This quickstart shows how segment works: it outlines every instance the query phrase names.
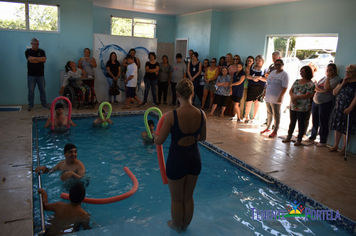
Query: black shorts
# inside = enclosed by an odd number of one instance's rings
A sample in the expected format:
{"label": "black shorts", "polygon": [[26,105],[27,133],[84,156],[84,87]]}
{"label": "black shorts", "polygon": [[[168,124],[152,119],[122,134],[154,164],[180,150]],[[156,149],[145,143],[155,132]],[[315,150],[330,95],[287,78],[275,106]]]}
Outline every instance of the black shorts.
{"label": "black shorts", "polygon": [[231,96],[232,101],[235,102],[240,103],[240,100],[243,98],[236,96]]}
{"label": "black shorts", "polygon": [[264,89],[265,88],[259,85],[249,85],[248,88],[247,92],[247,96],[246,101],[254,101],[260,99],[258,98],[264,95],[262,94]]}
{"label": "black shorts", "polygon": [[228,100],[229,96],[223,96],[216,94],[215,93],[214,98],[213,104],[222,105],[220,106],[226,107],[227,105]]}
{"label": "black shorts", "polygon": [[136,88],[134,87],[127,87],[126,90],[126,98],[134,98],[136,95]]}

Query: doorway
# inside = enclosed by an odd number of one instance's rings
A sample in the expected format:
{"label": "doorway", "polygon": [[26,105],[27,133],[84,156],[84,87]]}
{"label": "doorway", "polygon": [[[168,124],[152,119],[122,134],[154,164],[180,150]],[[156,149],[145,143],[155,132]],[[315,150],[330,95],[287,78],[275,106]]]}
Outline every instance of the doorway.
{"label": "doorway", "polygon": [[[273,63],[272,58],[272,53],[278,50],[281,54],[281,58],[284,62],[284,69],[289,75],[289,82],[288,89],[284,97],[281,109],[281,119],[280,128],[288,129],[290,121],[289,114],[289,107],[290,101],[289,90],[297,79],[300,79],[300,69],[304,66],[312,64],[317,68],[314,74],[313,81],[317,82],[318,81],[325,76],[325,71],[327,64],[335,62],[335,56],[337,48],[338,38],[338,34],[332,34],[328,35],[314,35],[292,36],[267,36],[266,67]],[[310,121],[308,130],[312,126]]]}
{"label": "doorway", "polygon": [[187,57],[188,53],[188,47],[189,39],[187,38],[176,38],[175,43],[175,49],[174,60],[177,53],[181,53],[183,59]]}

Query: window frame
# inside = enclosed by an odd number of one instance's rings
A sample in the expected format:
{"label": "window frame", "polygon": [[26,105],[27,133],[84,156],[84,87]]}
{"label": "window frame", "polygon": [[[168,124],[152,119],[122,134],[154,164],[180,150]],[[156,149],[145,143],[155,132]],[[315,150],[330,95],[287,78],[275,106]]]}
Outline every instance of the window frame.
{"label": "window frame", "polygon": [[[0,2],[13,3],[17,3],[24,4],[25,6],[25,19],[26,29],[16,29],[0,28],[0,30],[13,31],[20,31],[22,32],[27,31],[32,32],[51,33],[59,33],[60,31],[60,5],[56,4],[46,4],[34,2],[16,2],[4,1],[0,1]],[[30,29],[30,25],[29,6],[30,4],[34,5],[51,6],[57,7],[57,29],[56,31],[44,30],[32,30]]]}
{"label": "window frame", "polygon": [[[156,38],[156,36],[157,20],[155,19],[150,18],[132,17],[127,17],[117,16],[111,15],[110,26],[110,31],[111,35],[118,36],[127,37],[144,38],[151,39],[147,37],[140,37],[134,36],[135,34],[135,20],[138,20],[139,22],[137,22],[141,24],[154,25],[154,34],[153,38]],[[131,36],[117,35],[112,34],[113,21],[111,20],[114,18],[131,19],[132,24],[131,27]],[[154,24],[152,23],[141,22],[139,20],[150,20],[155,22]]]}

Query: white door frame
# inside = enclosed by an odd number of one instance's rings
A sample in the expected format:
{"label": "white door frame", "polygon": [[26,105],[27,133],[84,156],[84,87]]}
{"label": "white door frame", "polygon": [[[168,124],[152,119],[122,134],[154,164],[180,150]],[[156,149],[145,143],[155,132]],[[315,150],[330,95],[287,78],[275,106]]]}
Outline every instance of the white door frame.
{"label": "white door frame", "polygon": [[[186,55],[186,56],[188,55],[189,47],[189,38],[176,38],[175,41],[175,51],[174,58],[177,53],[177,41],[185,41],[187,42]],[[184,58],[183,59],[184,61]]]}

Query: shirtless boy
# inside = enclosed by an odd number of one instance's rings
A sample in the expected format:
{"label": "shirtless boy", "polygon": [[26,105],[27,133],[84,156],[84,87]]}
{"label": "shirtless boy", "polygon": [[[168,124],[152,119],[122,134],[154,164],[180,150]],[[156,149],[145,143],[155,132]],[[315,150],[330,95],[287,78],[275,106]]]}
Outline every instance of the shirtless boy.
{"label": "shirtless boy", "polygon": [[[68,117],[63,114],[63,109],[64,107],[62,103],[57,103],[55,106],[54,124],[55,129],[56,128],[60,128],[68,126],[67,125],[67,121]],[[46,123],[44,127],[47,128],[51,127],[53,123],[52,122],[50,118],[48,118]],[[71,126],[76,126],[76,124],[71,120],[69,121]]]}
{"label": "shirtless boy", "polygon": [[61,175],[61,180],[65,181],[71,177],[73,177],[79,179],[85,176],[85,167],[83,163],[77,159],[77,149],[75,145],[73,144],[67,143],[64,148],[64,152],[65,160],[60,161],[54,168],[50,169],[45,166],[41,166],[36,168],[35,171],[36,173],[40,172],[45,173],[52,173],[59,170],[63,172],[66,172]]}
{"label": "shirtless boy", "polygon": [[48,203],[48,197],[46,191],[43,189],[38,189],[38,193],[42,194],[44,210],[50,211],[54,211],[55,213],[51,219],[50,226],[46,230],[46,235],[61,235],[70,231],[74,232],[79,230],[80,225],[83,225],[84,230],[92,228],[89,225],[90,218],[90,214],[85,211],[81,206],[81,202],[85,199],[85,189],[82,183],[77,183],[71,187],[69,194],[69,198],[71,203],[58,202],[52,203]]}

